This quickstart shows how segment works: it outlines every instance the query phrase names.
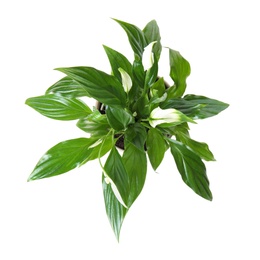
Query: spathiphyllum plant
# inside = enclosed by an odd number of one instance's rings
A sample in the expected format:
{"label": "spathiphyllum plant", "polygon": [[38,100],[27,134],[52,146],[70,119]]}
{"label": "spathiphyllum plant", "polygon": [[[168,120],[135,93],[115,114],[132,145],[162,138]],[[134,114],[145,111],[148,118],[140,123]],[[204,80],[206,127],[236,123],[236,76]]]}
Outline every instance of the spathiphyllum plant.
{"label": "spathiphyllum plant", "polygon": [[[150,21],[143,30],[132,24],[114,19],[125,31],[134,54],[134,61],[129,61],[124,55],[109,47],[103,46],[111,65],[112,73],[108,74],[92,67],[69,67],[56,69],[66,75],[48,89],[44,95],[28,98],[26,103],[44,116],[58,120],[77,120],[77,125],[82,131],[84,137],[63,141],[49,149],[40,159],[29,177],[29,181],[60,175],[84,164],[96,158],[101,167],[103,192],[106,211],[115,235],[119,240],[120,230],[124,219],[131,206],[142,191],[146,177],[148,160],[155,171],[161,163],[167,150],[172,154],[179,172],[183,180],[195,193],[208,200],[212,200],[212,194],[210,190],[205,166],[203,161],[215,161],[214,157],[207,144],[193,140],[190,136],[188,124],[200,119],[204,119],[216,115],[228,107],[228,104],[204,96],[191,94],[184,95],[186,88],[186,80],[190,73],[190,66],[187,60],[177,51],[170,48],[165,48],[169,53],[170,76],[174,83],[170,85],[164,81],[163,75],[158,75],[158,70],[160,55],[162,50],[161,39],[158,26],[155,20]],[[83,97],[91,97],[97,101],[97,106],[92,108],[83,102]]]}

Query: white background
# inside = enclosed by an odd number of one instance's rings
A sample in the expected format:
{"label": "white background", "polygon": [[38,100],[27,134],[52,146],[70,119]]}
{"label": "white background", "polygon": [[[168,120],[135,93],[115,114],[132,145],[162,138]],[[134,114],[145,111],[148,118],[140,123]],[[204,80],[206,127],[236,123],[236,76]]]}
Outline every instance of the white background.
{"label": "white background", "polygon": [[[7,260],[25,259],[29,260],[86,259],[171,259],[186,260],[245,259],[256,260],[260,259],[259,168],[259,74],[260,46],[259,29],[260,21],[258,1],[249,0],[197,1],[192,0],[172,1],[97,1],[36,1],[0,0],[0,83],[1,95],[0,110],[1,120],[0,217],[0,259]],[[61,141],[84,136],[84,132],[76,128],[75,122],[62,122],[45,118],[24,104],[26,98],[43,94],[48,87],[62,77],[62,73],[52,70],[57,67],[76,66],[92,66],[110,73],[110,69],[102,43],[124,53],[131,61],[133,57],[124,32],[110,17],[120,19],[137,25],[142,29],[151,19],[156,19],[161,30],[162,44],[177,50],[190,62],[192,70],[186,93],[199,94],[224,101],[230,104],[229,108],[218,116],[200,122],[191,128],[191,134],[194,139],[208,143],[217,160],[206,164],[214,198],[211,203],[194,194],[182,181],[169,152],[156,174],[149,166],[145,188],[125,219],[118,245],[105,214],[101,184],[101,171],[97,162],[91,162],[80,168],[60,176],[28,183],[27,178],[39,158],[52,146]],[[162,77],[168,74],[166,56],[162,56]]]}

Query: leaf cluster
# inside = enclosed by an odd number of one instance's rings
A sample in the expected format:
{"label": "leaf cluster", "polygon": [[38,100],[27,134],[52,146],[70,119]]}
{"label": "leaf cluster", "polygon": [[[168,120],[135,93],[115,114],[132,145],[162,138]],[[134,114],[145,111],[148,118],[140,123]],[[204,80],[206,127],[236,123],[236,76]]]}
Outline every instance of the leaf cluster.
{"label": "leaf cluster", "polygon": [[[214,161],[214,157],[207,144],[193,140],[190,136],[188,123],[195,123],[195,120],[208,118],[216,115],[228,107],[226,103],[203,96],[190,94],[184,95],[187,86],[186,80],[190,73],[190,64],[178,51],[168,48],[169,56],[170,76],[174,83],[170,86],[165,82],[163,77],[158,74],[159,62],[162,49],[160,31],[155,20],[150,21],[143,30],[132,24],[114,19],[123,29],[126,33],[134,54],[134,58],[131,62],[122,54],[107,46],[103,46],[111,65],[112,73],[108,74],[95,68],[86,66],[59,68],[55,69],[64,73],[64,77],[47,89],[45,95],[28,98],[25,103],[45,116],[57,120],[77,120],[77,126],[86,133],[86,137],[69,140],[57,144],[47,151],[38,162],[29,177],[29,181],[60,175],[84,164],[91,160],[98,160],[102,170],[102,184],[106,211],[115,235],[119,239],[120,230],[124,219],[129,209],[141,192],[145,183],[148,159],[154,170],[159,167],[168,148],[175,161],[178,170],[183,180],[195,193],[208,200],[212,200],[212,194],[210,190],[205,166],[203,161]],[[83,101],[83,97],[90,97],[98,101],[103,109],[91,108]],[[118,139],[123,140],[124,146],[121,152],[115,147]],[[107,154],[104,165],[100,159]]]}

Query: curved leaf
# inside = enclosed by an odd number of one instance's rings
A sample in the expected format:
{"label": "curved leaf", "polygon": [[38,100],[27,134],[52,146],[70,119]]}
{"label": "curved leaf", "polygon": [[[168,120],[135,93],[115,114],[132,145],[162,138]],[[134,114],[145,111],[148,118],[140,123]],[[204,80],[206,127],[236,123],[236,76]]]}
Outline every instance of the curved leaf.
{"label": "curved leaf", "polygon": [[43,115],[50,118],[58,120],[73,120],[85,117],[92,113],[91,109],[87,105],[81,101],[75,98],[69,98],[54,94],[47,94],[47,95],[35,97],[28,98],[25,103]]}
{"label": "curved leaf", "polygon": [[172,154],[175,160],[178,169],[181,175],[184,182],[199,195],[204,198],[208,200],[212,200],[212,194],[209,188],[209,181],[206,174],[206,169],[204,164],[198,155],[189,149],[183,144],[177,141],[168,138]]}

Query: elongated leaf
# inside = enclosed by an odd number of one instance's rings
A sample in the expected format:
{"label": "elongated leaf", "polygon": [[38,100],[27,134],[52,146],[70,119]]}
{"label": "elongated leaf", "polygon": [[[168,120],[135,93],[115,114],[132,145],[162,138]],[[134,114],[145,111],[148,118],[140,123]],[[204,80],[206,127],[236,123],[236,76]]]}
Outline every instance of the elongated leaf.
{"label": "elongated leaf", "polygon": [[212,200],[212,194],[209,188],[209,181],[206,174],[206,169],[204,164],[198,155],[189,149],[183,144],[175,140],[169,139],[169,144],[171,148],[171,152],[175,160],[178,169],[181,175],[184,182],[199,195],[204,198],[208,200]]}
{"label": "elongated leaf", "polygon": [[141,30],[136,26],[132,24],[121,21],[116,19],[112,19],[114,20],[120,24],[120,25],[125,31],[128,37],[129,42],[135,54],[139,56],[139,58],[141,58],[145,47],[147,46],[147,44],[143,31]]}
{"label": "elongated leaf", "polygon": [[128,74],[132,79],[132,66],[131,64],[125,56],[118,52],[108,47],[103,45],[104,48],[109,59],[113,74],[121,82],[122,82],[121,77],[121,75],[118,69],[121,68],[128,73]]}
{"label": "elongated leaf", "polygon": [[144,34],[146,39],[147,45],[151,43],[152,42],[156,41],[155,45],[153,47],[153,51],[157,60],[159,61],[160,56],[162,48],[161,41],[160,43],[161,38],[159,28],[156,21],[154,19],[147,24],[143,30]]}
{"label": "elongated leaf", "polygon": [[174,87],[176,88],[174,97],[181,97],[184,93],[186,89],[186,79],[190,74],[190,65],[188,61],[182,57],[180,53],[177,51],[173,50],[169,48],[170,66],[170,76],[173,80],[175,84]]}
{"label": "elongated leaf", "polygon": [[218,114],[222,111],[226,109],[229,105],[229,104],[219,101],[215,99],[208,98],[204,96],[193,95],[189,94],[191,95],[185,95],[184,99],[189,102],[193,104],[194,106],[197,105],[201,105],[201,109],[198,110],[193,112],[193,118],[197,118],[202,119],[217,115]]}
{"label": "elongated leaf", "polygon": [[54,84],[49,88],[47,89],[46,94],[59,94],[65,97],[69,98],[73,98],[87,96],[89,97],[89,94],[84,87],[74,80],[66,76]]}
{"label": "elongated leaf", "polygon": [[150,162],[154,170],[155,170],[158,168],[162,161],[164,157],[165,152],[167,148],[165,141],[160,131],[155,128],[151,128],[148,132],[147,140],[146,144],[147,148],[147,152],[149,157]]}
{"label": "elongated leaf", "polygon": [[105,173],[106,173],[116,187],[125,205],[128,205],[129,189],[129,178],[124,166],[122,159],[119,153],[115,147],[113,147],[108,157],[104,166]]}
{"label": "elongated leaf", "polygon": [[174,108],[180,111],[186,115],[193,119],[203,119],[217,115],[217,114],[226,109],[229,105],[223,102],[213,99],[208,98],[204,96],[191,95],[187,95],[183,98],[173,98],[167,99],[163,102],[159,106],[164,109],[170,108]]}
{"label": "elongated leaf", "polygon": [[72,67],[70,68],[60,68],[56,69],[66,74],[73,79],[82,85],[87,91],[90,95],[92,97],[100,102],[113,107],[125,107],[126,101],[126,94],[121,84],[116,77],[107,74],[101,71],[91,67]]}
{"label": "elongated leaf", "polygon": [[91,134],[91,136],[102,136],[106,135],[109,131],[110,127],[109,123],[108,123],[106,115],[101,114],[98,110],[95,110],[94,112],[87,117],[85,118],[80,119],[77,124],[78,127],[82,130],[86,132]]}
{"label": "elongated leaf", "polygon": [[88,148],[98,140],[95,138],[79,138],[75,139],[69,140],[59,143],[47,151],[42,157],[39,161],[31,174],[28,179],[28,181],[50,177],[62,174],[71,170],[81,165],[86,159],[90,154],[92,150]]}
{"label": "elongated leaf", "polygon": [[129,126],[125,133],[125,139],[129,142],[135,145],[138,149],[142,151],[145,146],[145,142],[147,137],[147,133],[146,128],[139,123],[135,123],[134,125]]}
{"label": "elongated leaf", "polygon": [[112,228],[118,241],[119,241],[119,238],[122,225],[123,221],[128,210],[128,209],[123,206],[118,200],[114,194],[113,189],[112,191],[111,184],[106,183],[104,175],[102,175],[102,179],[103,193],[106,211],[109,220]]}
{"label": "elongated leaf", "polygon": [[189,147],[198,155],[203,159],[207,161],[215,161],[214,155],[213,154],[210,150],[207,144],[203,142],[199,142],[190,138],[189,136],[180,132],[178,132],[177,135],[178,140],[182,141],[181,142]]}
{"label": "elongated leaf", "polygon": [[106,113],[107,117],[109,123],[112,128],[118,131],[123,130],[130,124],[132,124],[135,122],[134,118],[130,113],[125,110],[121,108],[115,108],[109,107],[106,109]]}
{"label": "elongated leaf", "polygon": [[47,94],[47,95],[35,97],[28,98],[25,103],[43,115],[50,118],[60,120],[73,120],[88,116],[92,111],[86,104],[79,100],[75,98],[69,98],[54,94]]}

